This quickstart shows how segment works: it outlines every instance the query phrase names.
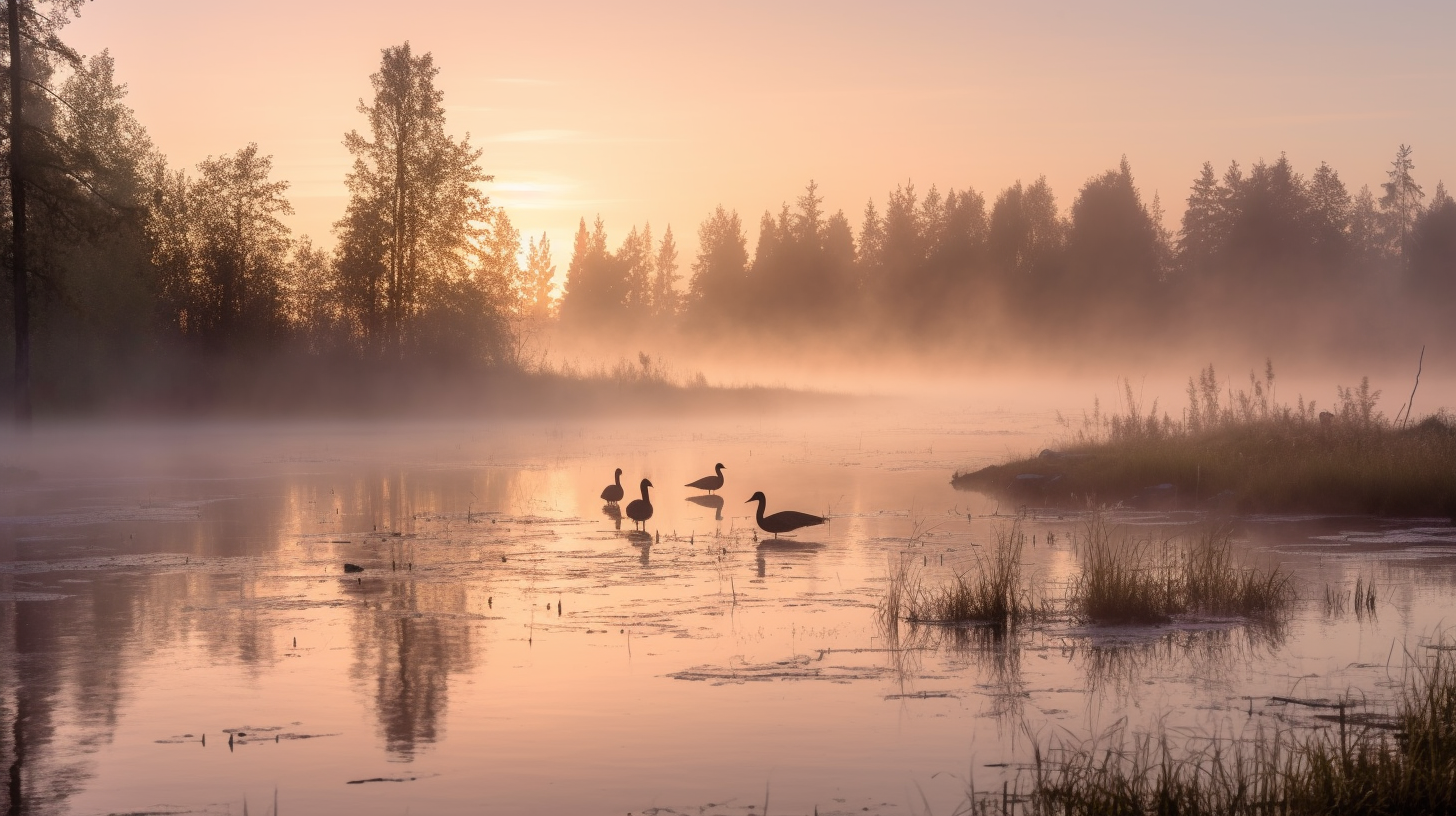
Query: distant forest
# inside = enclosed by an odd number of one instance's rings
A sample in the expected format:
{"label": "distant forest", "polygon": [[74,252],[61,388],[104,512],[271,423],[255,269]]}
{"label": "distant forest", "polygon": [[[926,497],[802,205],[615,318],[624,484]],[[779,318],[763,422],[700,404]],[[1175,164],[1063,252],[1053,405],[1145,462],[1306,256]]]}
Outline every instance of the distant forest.
{"label": "distant forest", "polygon": [[1086,346],[1096,336],[1157,343],[1194,321],[1259,336],[1297,330],[1291,312],[1305,309],[1360,321],[1369,332],[1399,320],[1423,324],[1456,303],[1456,203],[1439,182],[1429,194],[1416,179],[1413,150],[1400,145],[1380,189],[1351,192],[1328,164],[1302,174],[1284,157],[1220,170],[1207,162],[1192,183],[1178,232],[1166,230],[1160,200],[1144,201],[1128,161],[1090,178],[1062,210],[1044,177],[988,196],[971,188],[918,190],[908,182],[855,217],[826,212],[817,183],[761,218],[752,248],[742,216],[719,206],[697,227],[697,256],[681,260],[672,228],[632,227],[614,249],[602,220],[582,218],[556,298],[557,264],[545,235],[526,239],[486,196],[481,150],[448,133],[435,62],[406,44],[384,49],[370,99],[358,103],[361,129],[343,135],[354,164],[345,178],[349,202],[333,228],[336,246],[326,251],[286,228],[288,182],[274,177],[271,159],[251,143],[188,168],[171,167],[127,105],[109,53],[81,57],[60,36],[79,0],[7,3],[4,106],[3,257],[10,286],[5,287],[6,398],[23,419],[32,404],[82,410],[117,389],[185,402],[234,376],[254,381],[372,377],[393,372],[521,369],[525,339],[555,330],[589,334],[646,328],[706,344],[721,336],[898,338],[910,342],[962,343],[969,354],[1033,341],[1050,349]]}

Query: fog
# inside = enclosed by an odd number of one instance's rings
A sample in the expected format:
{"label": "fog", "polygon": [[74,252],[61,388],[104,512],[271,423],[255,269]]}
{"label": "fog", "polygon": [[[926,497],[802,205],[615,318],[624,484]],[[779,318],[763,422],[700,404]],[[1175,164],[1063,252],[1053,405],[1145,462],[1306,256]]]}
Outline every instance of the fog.
{"label": "fog", "polygon": [[[690,222],[610,223],[584,198],[572,239],[521,230],[532,216],[500,198],[494,143],[457,127],[434,52],[401,36],[383,44],[341,143],[343,190],[326,239],[294,232],[295,205],[317,211],[249,132],[194,163],[175,162],[128,103],[125,67],[107,51],[81,55],[68,46],[74,1],[11,0],[5,22],[4,306],[0,321],[0,747],[7,814],[157,813],[316,812],[768,814],[1016,811],[1052,733],[1077,741],[1178,733],[1177,763],[1208,761],[1190,733],[1244,742],[1337,723],[1344,752],[1346,705],[1377,726],[1391,702],[1392,655],[1441,654],[1451,589],[1456,437],[1456,201],[1426,167],[1450,167],[1449,144],[1393,144],[1353,166],[1296,163],[1279,148],[1214,163],[1189,145],[1182,188],[1152,190],[1126,155],[1081,168],[1081,183],[1055,188],[1035,166],[978,179],[907,179],[845,211],[831,176],[752,193],[752,209],[708,206]],[[1120,619],[1092,610],[1093,551],[1105,556],[1160,606]],[[713,173],[684,177],[678,202],[720,195],[702,185],[754,159],[724,154]],[[901,614],[979,587],[980,611]]]}

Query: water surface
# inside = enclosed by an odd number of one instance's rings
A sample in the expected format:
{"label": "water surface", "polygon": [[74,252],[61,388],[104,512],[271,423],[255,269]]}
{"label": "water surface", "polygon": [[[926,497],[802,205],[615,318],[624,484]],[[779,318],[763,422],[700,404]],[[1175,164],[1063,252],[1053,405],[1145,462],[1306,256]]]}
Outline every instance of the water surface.
{"label": "water surface", "polygon": [[[1306,600],[1283,626],[1189,620],[1172,627],[1106,628],[1052,622],[998,641],[974,630],[919,632],[888,641],[875,616],[891,558],[916,557],[930,573],[968,568],[997,528],[1023,513],[1029,566],[1054,595],[1076,568],[1071,541],[1086,514],[1026,508],[950,488],[950,473],[1035,449],[1060,429],[1048,413],[871,403],[835,416],[760,416],[723,419],[346,425],[54,426],[6,444],[7,475],[0,502],[0,757],[8,770],[8,813],[244,813],[284,813],[950,813],[967,792],[1024,783],[1032,744],[1160,723],[1190,733],[1238,733],[1265,722],[1311,726],[1310,712],[1272,698],[1388,694],[1403,655],[1440,628],[1452,582],[1456,535],[1444,521],[1308,518],[1243,519],[1247,557],[1286,563]],[[653,480],[654,516],[641,536],[611,516],[597,496],[619,466],[630,500],[641,477]],[[760,489],[776,508],[828,514],[831,523],[776,542],[755,532],[747,497]],[[1349,589],[1357,577],[1377,582],[1375,615],[1331,614],[1320,601],[1326,586]],[[1118,524],[1161,531],[1195,521],[1191,516],[1113,511]],[[716,461],[727,465],[722,505],[680,485],[710,473]]]}

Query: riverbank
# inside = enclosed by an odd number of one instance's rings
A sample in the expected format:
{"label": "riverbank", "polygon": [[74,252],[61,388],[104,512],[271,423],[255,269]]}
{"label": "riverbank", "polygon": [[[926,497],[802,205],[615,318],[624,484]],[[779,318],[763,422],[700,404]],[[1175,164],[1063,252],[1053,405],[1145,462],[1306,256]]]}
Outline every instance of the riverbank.
{"label": "riverbank", "polygon": [[1242,513],[1307,512],[1450,518],[1456,515],[1456,417],[1442,411],[1416,420],[1389,420],[1373,409],[1379,394],[1363,386],[1339,390],[1342,399],[1335,412],[1316,412],[1312,405],[1278,406],[1268,399],[1273,371],[1250,392],[1239,392],[1220,403],[1211,367],[1199,377],[1208,389],[1190,379],[1190,408],[1179,421],[1140,412],[1130,396],[1125,414],[1090,418],[1084,431],[1036,455],[954,475],[954,487],[1008,497],[1021,503],[1223,510]]}

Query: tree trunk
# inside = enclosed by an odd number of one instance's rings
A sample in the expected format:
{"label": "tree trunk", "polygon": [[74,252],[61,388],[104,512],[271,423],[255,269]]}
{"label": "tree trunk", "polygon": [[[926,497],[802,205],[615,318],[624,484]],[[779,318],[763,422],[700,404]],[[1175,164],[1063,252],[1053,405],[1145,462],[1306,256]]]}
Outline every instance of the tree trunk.
{"label": "tree trunk", "polygon": [[22,146],[23,142],[21,62],[19,0],[7,0],[11,110],[9,168],[11,184],[12,226],[12,264],[15,342],[14,382],[15,390],[15,424],[21,430],[29,428],[31,420],[29,302],[28,295],[26,193],[23,179]]}

